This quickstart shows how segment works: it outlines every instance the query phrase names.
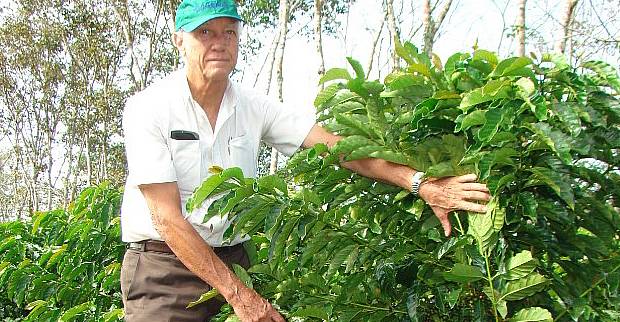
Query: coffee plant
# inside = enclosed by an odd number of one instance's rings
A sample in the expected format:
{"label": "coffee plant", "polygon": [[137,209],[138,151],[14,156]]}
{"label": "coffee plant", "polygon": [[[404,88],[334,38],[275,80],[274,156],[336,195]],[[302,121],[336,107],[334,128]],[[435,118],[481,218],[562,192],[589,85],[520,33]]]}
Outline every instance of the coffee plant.
{"label": "coffee plant", "polygon": [[[477,49],[471,54],[456,53],[445,62],[425,56],[409,43],[398,44],[397,53],[408,65],[386,77],[384,83],[367,79],[359,63],[349,58],[354,76],[346,69],[331,69],[320,82],[331,82],[314,100],[319,119],[327,129],[346,137],[331,149],[321,144],[295,154],[281,173],[256,179],[245,178],[239,169],[212,168],[213,175],[198,188],[187,206],[192,209],[209,196],[223,195],[211,208],[204,220],[223,214],[235,216],[227,235],[246,234],[253,236],[255,265],[250,268],[254,286],[291,320],[360,321],[616,321],[620,319],[619,205],[620,201],[620,81],[614,68],[603,62],[588,62],[576,69],[568,65],[562,56],[516,57],[501,60],[492,52]],[[363,178],[339,166],[339,159],[380,158],[422,170],[433,178],[474,172],[492,193],[488,214],[455,213],[451,219],[455,227],[451,238],[444,238],[438,221],[423,201],[398,188]],[[235,319],[224,312],[220,320]]]}
{"label": "coffee plant", "polygon": [[85,189],[67,211],[59,210],[37,213],[33,215],[31,220],[23,222],[18,221],[0,224],[0,306],[0,321],[119,321],[123,315],[120,291],[120,265],[124,251],[124,246],[120,239],[119,210],[121,192],[103,183],[102,185]]}
{"label": "coffee plant", "polygon": [[[354,75],[346,69],[331,69],[321,81],[329,84],[315,99],[318,117],[325,127],[345,137],[330,150],[322,144],[295,154],[281,173],[256,179],[245,177],[239,168],[212,168],[212,174],[195,192],[187,207],[192,210],[209,196],[222,195],[205,217],[232,214],[233,224],[225,235],[247,234],[253,237],[247,248],[253,264],[248,273],[237,265],[233,268],[242,280],[268,298],[291,321],[620,321],[619,203],[620,199],[620,81],[614,68],[603,62],[589,62],[574,69],[559,56],[500,58],[486,50],[454,54],[445,63],[420,53],[411,43],[398,44],[398,53],[407,66],[390,74],[383,83],[367,79],[359,63],[349,58]],[[119,277],[123,248],[117,219],[121,192],[105,184],[86,189],[68,209],[33,214],[31,221],[0,223],[0,319],[4,321],[115,321],[122,318]],[[438,221],[423,201],[396,187],[363,178],[339,166],[340,159],[381,158],[424,171],[432,178],[475,172],[493,194],[487,214],[455,213],[451,219],[455,228],[450,238],[444,238]],[[235,321],[228,306],[214,321]],[[218,294],[212,291],[188,306],[197,304]]]}

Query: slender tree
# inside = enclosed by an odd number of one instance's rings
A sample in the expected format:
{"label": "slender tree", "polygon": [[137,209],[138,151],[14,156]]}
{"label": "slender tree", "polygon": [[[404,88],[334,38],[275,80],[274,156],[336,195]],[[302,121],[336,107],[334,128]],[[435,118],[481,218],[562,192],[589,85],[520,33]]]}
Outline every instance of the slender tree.
{"label": "slender tree", "polygon": [[517,55],[521,56],[525,56],[525,49],[526,45],[525,34],[526,26],[525,22],[526,6],[526,0],[519,0],[518,5],[518,12],[516,24],[515,29],[516,27],[517,41],[518,39]]}
{"label": "slender tree", "polygon": [[388,29],[390,32],[390,37],[392,40],[393,45],[392,50],[392,58],[393,68],[399,68],[399,59],[396,53],[395,47],[395,43],[394,39],[400,39],[400,35],[394,11],[393,0],[385,0],[385,7],[388,25]]}
{"label": "slender tree", "polygon": [[571,25],[573,20],[574,12],[576,6],[579,0],[566,0],[566,6],[561,23],[562,27],[560,33],[560,37],[559,37],[555,48],[556,52],[564,54],[567,42],[571,43],[570,41],[572,34],[571,29]]}
{"label": "slender tree", "polygon": [[[314,37],[316,45],[317,54],[319,58],[319,63],[318,72],[319,78],[323,76],[325,72],[325,65],[323,53],[322,34],[323,4],[323,0],[314,0],[314,6],[315,10],[313,19],[314,23]],[[319,88],[323,88],[322,83]]]}
{"label": "slender tree", "polygon": [[431,7],[431,0],[424,0],[423,5],[423,20],[422,18],[424,29],[424,47],[423,49],[426,54],[430,56],[433,48],[437,33],[451,7],[453,0],[448,0],[442,8],[437,17],[437,19],[433,19],[433,8],[440,4],[437,2],[435,6]]}
{"label": "slender tree", "polygon": [[[283,64],[287,33],[288,33],[289,8],[289,4],[288,0],[280,0],[279,5],[279,15],[278,22],[279,38],[275,64],[277,75],[278,96],[280,101],[283,102]],[[278,157],[278,151],[274,148],[271,149],[270,174],[274,174],[277,169]]]}

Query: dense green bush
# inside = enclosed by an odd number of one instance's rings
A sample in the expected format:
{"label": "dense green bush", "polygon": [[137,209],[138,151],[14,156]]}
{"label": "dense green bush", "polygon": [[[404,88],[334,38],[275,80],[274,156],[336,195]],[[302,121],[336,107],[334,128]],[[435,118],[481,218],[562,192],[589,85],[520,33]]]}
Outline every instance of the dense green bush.
{"label": "dense green bush", "polygon": [[[249,252],[255,264],[250,270],[253,281],[237,266],[236,273],[270,299],[291,320],[366,321],[543,321],[547,320],[612,321],[620,320],[620,266],[619,247],[620,157],[620,82],[614,69],[602,62],[589,62],[577,69],[568,66],[561,56],[545,56],[534,61],[523,57],[499,61],[494,54],[480,49],[471,54],[454,54],[445,64],[420,54],[410,43],[397,49],[408,66],[389,75],[383,83],[367,80],[358,62],[350,60],[356,76],[343,69],[331,69],[321,81],[334,82],[318,95],[315,104],[326,127],[347,137],[330,151],[323,144],[296,154],[278,176],[246,179],[239,169],[218,169],[196,192],[187,207],[194,207],[210,195],[225,195],[210,210],[207,217],[229,212],[237,215],[227,237],[239,232],[252,235],[256,251]],[[86,189],[67,211],[58,210],[34,214],[31,221],[0,224],[0,319],[7,321],[111,321],[122,316],[119,281],[120,262],[123,252],[118,221],[119,191],[104,185]],[[460,213],[452,218],[455,227],[452,238],[443,238],[437,220],[423,202],[399,189],[362,178],[338,166],[338,154],[350,159],[378,157],[415,167],[437,177],[475,171],[495,195],[486,215]],[[219,320],[229,318],[225,311]]]}
{"label": "dense green bush", "polygon": [[[227,212],[237,215],[229,233],[247,233],[255,237],[260,262],[250,269],[256,287],[291,318],[337,321],[568,321],[615,321],[620,320],[619,273],[620,133],[620,82],[614,69],[602,62],[589,62],[577,69],[568,66],[562,56],[546,55],[539,59],[516,57],[500,61],[493,53],[480,49],[471,54],[454,54],[443,65],[436,56],[431,60],[409,43],[397,46],[399,55],[408,65],[386,77],[384,84],[367,80],[358,62],[349,59],[356,76],[351,76],[346,69],[331,69],[321,81],[336,81],[318,95],[315,102],[321,120],[330,129],[347,137],[330,150],[320,145],[294,155],[281,175],[247,180],[238,169],[219,170],[198,189],[188,207],[194,207],[209,195],[224,194],[205,218]],[[405,191],[363,178],[337,166],[338,154],[350,160],[374,156],[414,167],[436,177],[475,172],[489,187],[493,195],[487,215],[459,213],[451,218],[455,228],[451,238],[444,238],[438,222],[428,207]]]}
{"label": "dense green bush", "polygon": [[0,321],[118,321],[122,314],[119,273],[124,247],[120,240],[119,207],[121,194],[118,190],[103,184],[97,187],[86,188],[67,211],[59,210],[37,213],[32,216],[31,220],[24,222],[0,223]]}

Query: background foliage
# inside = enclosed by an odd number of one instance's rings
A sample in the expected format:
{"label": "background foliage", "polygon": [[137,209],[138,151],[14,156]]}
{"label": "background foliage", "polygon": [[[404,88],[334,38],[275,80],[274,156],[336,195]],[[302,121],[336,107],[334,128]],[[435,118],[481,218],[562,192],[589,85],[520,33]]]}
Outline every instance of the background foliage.
{"label": "background foliage", "polygon": [[125,248],[120,239],[119,211],[121,194],[118,190],[103,183],[102,185],[85,189],[67,211],[57,210],[35,214],[30,222],[17,221],[0,224],[0,321],[117,321],[123,316],[120,289],[120,265]]}

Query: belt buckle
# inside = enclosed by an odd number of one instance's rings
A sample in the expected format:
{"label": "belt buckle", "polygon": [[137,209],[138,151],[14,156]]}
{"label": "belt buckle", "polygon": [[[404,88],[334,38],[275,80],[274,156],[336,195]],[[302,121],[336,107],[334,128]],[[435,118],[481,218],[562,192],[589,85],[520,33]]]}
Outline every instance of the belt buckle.
{"label": "belt buckle", "polygon": [[138,251],[143,252],[145,251],[145,248],[146,246],[144,242],[129,242],[127,248],[129,249]]}

